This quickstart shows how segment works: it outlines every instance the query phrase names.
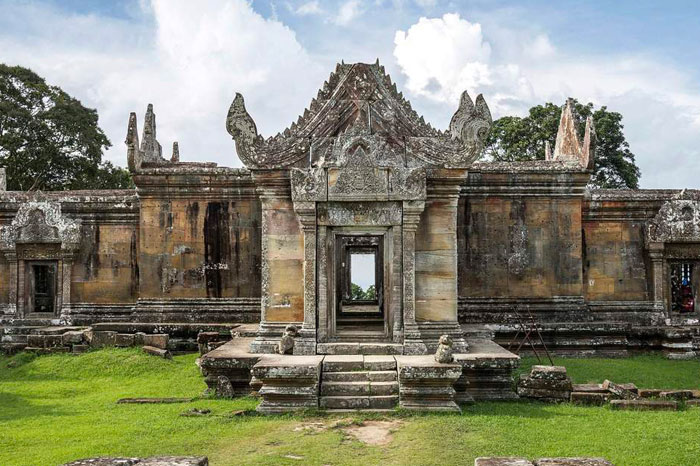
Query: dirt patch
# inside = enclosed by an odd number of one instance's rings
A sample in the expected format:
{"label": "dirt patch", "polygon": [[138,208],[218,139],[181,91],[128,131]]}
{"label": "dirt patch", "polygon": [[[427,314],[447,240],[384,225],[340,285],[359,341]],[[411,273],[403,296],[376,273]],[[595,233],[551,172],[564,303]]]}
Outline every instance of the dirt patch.
{"label": "dirt patch", "polygon": [[354,438],[359,441],[369,445],[380,446],[389,444],[393,438],[393,432],[397,430],[401,423],[400,421],[366,421],[359,425],[353,425],[340,429],[346,434]]}

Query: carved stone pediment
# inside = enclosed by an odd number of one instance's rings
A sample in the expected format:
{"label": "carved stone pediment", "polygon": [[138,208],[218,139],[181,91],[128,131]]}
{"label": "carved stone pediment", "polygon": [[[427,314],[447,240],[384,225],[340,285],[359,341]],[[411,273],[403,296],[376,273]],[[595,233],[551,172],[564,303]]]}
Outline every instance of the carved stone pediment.
{"label": "carved stone pediment", "polygon": [[22,204],[11,224],[0,228],[0,249],[7,250],[14,250],[17,243],[38,244],[56,243],[61,245],[62,249],[77,249],[80,239],[80,224],[76,221],[62,215],[60,203],[47,201],[35,201]]}
{"label": "carved stone pediment", "polygon": [[681,193],[677,199],[668,201],[663,204],[658,213],[647,225],[647,244],[655,242],[672,243],[681,243],[696,242],[700,243],[700,200],[689,194]]}
{"label": "carved stone pediment", "polygon": [[463,93],[459,107],[453,116],[448,130],[443,132],[433,128],[416,113],[379,64],[339,64],[299,119],[282,133],[266,139],[259,135],[254,121],[246,109],[242,95],[237,94],[229,110],[226,123],[227,129],[235,141],[238,155],[247,167],[253,169],[277,169],[312,165],[328,167],[345,165],[348,157],[365,157],[373,165],[381,167],[419,167],[466,168],[480,156],[484,142],[492,121],[489,108],[480,94],[474,103],[467,93]]}

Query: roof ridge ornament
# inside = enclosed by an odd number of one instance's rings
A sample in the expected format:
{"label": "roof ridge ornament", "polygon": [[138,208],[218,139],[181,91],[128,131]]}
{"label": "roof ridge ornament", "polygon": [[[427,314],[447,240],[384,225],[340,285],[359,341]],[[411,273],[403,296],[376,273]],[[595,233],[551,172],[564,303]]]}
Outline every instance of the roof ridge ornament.
{"label": "roof ridge ornament", "polygon": [[[332,141],[354,130],[356,125],[366,120],[361,117],[361,112],[369,112],[366,119],[370,127],[365,137],[378,142],[371,147],[385,147],[389,143],[392,153],[406,155],[414,159],[414,166],[451,167],[465,168],[480,156],[492,119],[487,104],[481,94],[473,103],[467,91],[462,94],[459,107],[453,116],[448,131],[437,131],[415,112],[410,103],[397,88],[378,61],[372,64],[357,63],[351,64],[339,63],[306,109],[293,125],[272,138],[264,138],[258,134],[255,122],[246,109],[243,95],[237,93],[229,109],[225,127],[235,141],[239,158],[250,169],[274,169],[305,166],[309,164],[311,144],[332,153],[326,141],[332,146]],[[314,149],[314,155],[324,160],[325,164],[334,165],[336,161]],[[373,154],[374,159],[384,159]]]}
{"label": "roof ridge ornament", "polygon": [[149,103],[147,109],[144,120],[144,125],[141,142],[139,145],[137,119],[135,111],[130,113],[125,143],[127,146],[127,158],[129,170],[134,172],[140,169],[143,163],[162,164],[169,163],[162,156],[162,147],[156,138],[156,117],[153,111],[153,105]]}

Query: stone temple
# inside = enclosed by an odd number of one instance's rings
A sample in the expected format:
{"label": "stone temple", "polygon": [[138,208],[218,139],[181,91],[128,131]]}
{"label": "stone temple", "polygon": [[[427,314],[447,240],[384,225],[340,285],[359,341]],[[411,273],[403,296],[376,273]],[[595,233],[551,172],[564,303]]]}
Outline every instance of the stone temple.
{"label": "stone temple", "polygon": [[[700,286],[700,192],[689,190],[605,190],[588,188],[595,156],[595,129],[589,120],[581,141],[569,104],[565,105],[554,149],[541,162],[478,162],[492,119],[485,99],[464,93],[446,131],[434,129],[414,111],[379,64],[339,64],[301,116],[284,132],[268,139],[260,135],[240,93],[231,104],[225,124],[245,169],[180,161],[176,142],[169,161],[156,138],[155,114],[149,105],[140,140],[135,113],[129,119],[126,146],[136,190],[53,192],[0,192],[0,322],[5,350],[80,351],[88,342],[119,345],[137,342],[152,334],[169,334],[167,350],[185,351],[202,342],[209,351],[199,362],[210,389],[245,394],[253,387],[263,396],[260,411],[275,412],[302,407],[343,408],[384,408],[455,409],[460,401],[513,398],[510,374],[519,357],[504,348],[534,324],[539,338],[533,344],[558,354],[623,356],[637,351],[660,350],[675,358],[693,357],[700,344],[698,290]],[[225,334],[230,342],[206,347],[206,339]],[[88,337],[75,336],[89,326]]]}

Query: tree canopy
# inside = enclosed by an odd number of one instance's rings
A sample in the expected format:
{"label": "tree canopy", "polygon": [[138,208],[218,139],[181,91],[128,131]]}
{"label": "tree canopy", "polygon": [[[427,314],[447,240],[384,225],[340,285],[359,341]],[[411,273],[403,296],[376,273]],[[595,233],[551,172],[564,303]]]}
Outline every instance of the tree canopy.
{"label": "tree canopy", "polygon": [[[572,98],[574,114],[578,124],[579,136],[583,137],[585,118],[592,116],[596,129],[597,141],[594,170],[591,182],[593,186],[603,188],[638,188],[641,174],[635,163],[635,156],[630,150],[623,132],[622,117],[620,113],[609,111],[605,106],[595,109],[592,103],[582,104]],[[486,156],[495,161],[516,161],[544,159],[545,141],[549,141],[550,145],[554,148],[562,108],[552,103],[531,107],[526,117],[507,116],[494,121],[487,139],[485,152]]]}
{"label": "tree canopy", "polygon": [[103,150],[112,145],[98,124],[98,116],[96,110],[84,107],[80,101],[70,96],[58,87],[47,84],[43,78],[27,68],[0,64],[0,166],[6,168],[8,190],[66,190],[122,188],[133,187],[133,182],[128,171],[107,161],[102,161]]}

